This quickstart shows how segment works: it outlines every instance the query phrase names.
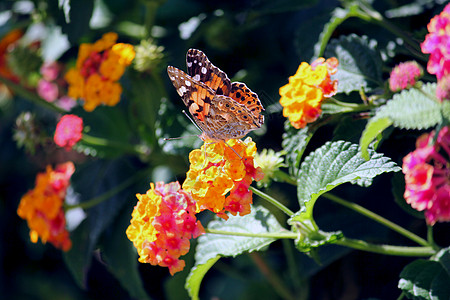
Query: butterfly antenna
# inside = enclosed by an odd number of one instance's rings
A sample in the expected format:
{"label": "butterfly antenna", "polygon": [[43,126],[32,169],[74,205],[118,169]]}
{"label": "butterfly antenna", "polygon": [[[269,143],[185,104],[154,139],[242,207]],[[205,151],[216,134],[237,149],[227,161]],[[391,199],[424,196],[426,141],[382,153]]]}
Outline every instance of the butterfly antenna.
{"label": "butterfly antenna", "polygon": [[198,130],[202,132],[202,130],[194,121],[186,112],[185,110],[182,110],[182,112],[194,125]]}
{"label": "butterfly antenna", "polygon": [[[199,137],[199,135],[189,135],[185,136],[172,138],[164,138],[163,140],[167,141],[170,140],[175,140],[184,138],[189,137]],[[182,110],[183,114],[190,120],[199,131],[202,131],[189,115],[187,114],[185,110]]]}
{"label": "butterfly antenna", "polygon": [[242,160],[242,158],[236,151],[233,147],[232,147],[225,141],[224,143]]}

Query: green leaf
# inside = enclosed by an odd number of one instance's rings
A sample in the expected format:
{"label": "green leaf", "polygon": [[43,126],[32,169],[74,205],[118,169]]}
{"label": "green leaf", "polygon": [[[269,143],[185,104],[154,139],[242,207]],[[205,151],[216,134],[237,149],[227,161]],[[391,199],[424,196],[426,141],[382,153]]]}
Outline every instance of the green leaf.
{"label": "green leaf", "polygon": [[298,169],[304,151],[315,130],[313,130],[307,126],[299,130],[295,129],[290,125],[289,121],[285,121],[285,133],[283,133],[283,140],[282,144],[283,148],[286,153],[286,162],[289,167],[289,172],[291,175],[295,175],[298,173]]}
{"label": "green leaf", "polygon": [[331,14],[331,18],[330,18],[328,23],[324,25],[323,29],[320,35],[318,43],[314,46],[315,52],[315,57],[319,57],[323,56],[323,54],[330,38],[337,27],[350,17],[352,17],[356,8],[357,10],[357,5],[356,3],[347,8],[343,8],[339,7],[335,8]]}
{"label": "green leaf", "polygon": [[450,247],[446,247],[448,248],[441,249],[436,255],[434,260],[438,261],[446,271],[449,276],[450,276]]}
{"label": "green leaf", "polygon": [[398,286],[410,299],[422,299],[426,300],[443,299],[450,299],[450,276],[439,262],[420,259],[407,265],[400,274],[400,278]]}
{"label": "green leaf", "polygon": [[149,299],[149,298],[144,288],[138,269],[138,262],[136,249],[127,237],[125,233],[126,229],[130,223],[131,211],[122,211],[122,212],[115,222],[111,226],[111,228],[102,236],[103,243],[102,252],[102,256],[111,272],[119,281],[133,299]]}
{"label": "green leaf", "polygon": [[74,278],[76,283],[82,288],[86,288],[86,284],[85,280],[86,278],[87,272],[91,263],[92,252],[97,238],[92,237],[90,233],[90,227],[86,218],[75,230],[70,233],[70,238],[72,242],[72,248],[68,251],[63,253],[64,260],[69,270]]}
{"label": "green leaf", "polygon": [[216,255],[215,257],[211,258],[204,263],[194,266],[191,270],[186,280],[185,288],[187,289],[189,294],[192,299],[199,299],[199,294],[201,282],[204,277],[210,268],[220,259],[221,255]]}
{"label": "green leaf", "polygon": [[442,104],[442,113],[444,120],[446,124],[450,124],[450,101],[443,101]]}
{"label": "green leaf", "polygon": [[332,77],[338,80],[338,93],[343,92],[347,94],[353,91],[358,91],[362,89],[366,91],[371,91],[376,88],[383,86],[382,73],[381,67],[382,63],[381,57],[377,47],[377,43],[373,40],[369,40],[366,36],[360,37],[354,34],[347,36],[343,36],[336,40],[331,41],[325,52],[325,57],[336,57],[339,61],[338,72]]}
{"label": "green leaf", "polygon": [[369,158],[368,148],[371,142],[376,138],[380,136],[383,131],[387,128],[392,125],[392,121],[388,118],[384,117],[385,118],[378,118],[370,120],[367,125],[361,136],[359,144],[360,144],[362,156],[364,159],[368,160]]}
{"label": "green leaf", "polygon": [[301,166],[299,175],[297,179],[298,191],[297,189],[299,203],[301,208],[300,212],[301,220],[312,220],[313,207],[318,197],[322,194],[332,189],[341,184],[349,182],[355,184],[366,187],[371,185],[373,178],[385,172],[396,172],[401,170],[391,159],[369,149],[369,161],[363,159],[357,145],[349,142],[340,141],[328,142],[305,158]]}
{"label": "green leaf", "polygon": [[[195,256],[196,262],[188,277],[186,284],[189,294],[192,298],[197,299],[201,281],[205,274],[218,259],[223,256],[236,256],[245,252],[249,252],[258,251],[266,247],[277,239],[271,238],[263,238],[221,235],[217,234],[206,234],[199,237]],[[243,216],[232,216],[226,221],[222,220],[217,220],[211,221],[208,225],[209,229],[221,230],[225,231],[256,234],[261,233],[273,233],[285,231],[281,226],[273,215],[265,208],[259,206],[253,207],[250,214]]]}
{"label": "green leaf", "polygon": [[430,97],[434,97],[436,90],[436,83],[427,83],[429,84],[424,84],[420,91],[414,88],[408,90],[404,90],[400,93],[394,95],[392,99],[378,111],[374,118],[378,119],[383,118],[389,118],[392,122],[394,127],[405,129],[426,129],[434,126],[437,124],[442,122],[442,116],[441,112],[447,109],[448,105],[439,103],[429,98]]}

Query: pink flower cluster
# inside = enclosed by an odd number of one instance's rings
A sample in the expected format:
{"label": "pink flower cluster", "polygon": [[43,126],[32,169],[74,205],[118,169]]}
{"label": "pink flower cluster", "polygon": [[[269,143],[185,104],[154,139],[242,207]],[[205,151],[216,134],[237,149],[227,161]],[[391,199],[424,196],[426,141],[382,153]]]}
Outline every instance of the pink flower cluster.
{"label": "pink flower cluster", "polygon": [[435,133],[425,134],[418,138],[416,145],[416,150],[408,154],[403,160],[403,166],[402,170],[405,175],[406,188],[404,196],[408,204],[418,211],[425,211],[425,216],[428,224],[432,225],[438,222],[450,222],[450,126],[445,126],[439,133],[434,145],[432,144]]}
{"label": "pink flower cluster", "polygon": [[83,122],[81,118],[75,115],[64,115],[58,123],[55,130],[54,139],[55,142],[58,146],[63,147],[68,151],[71,150],[74,145],[82,138]]}
{"label": "pink flower cluster", "polygon": [[126,232],[127,236],[134,244],[137,249],[140,256],[139,261],[143,263],[148,263],[169,268],[171,275],[183,269],[185,265],[184,261],[179,259],[179,257],[188,253],[190,246],[189,239],[197,237],[205,232],[203,227],[196,217],[195,213],[196,205],[191,195],[183,190],[178,182],[173,182],[166,184],[159,182],[155,184],[151,183],[151,189],[145,194],[138,194],[136,195],[139,200],[133,211],[131,223]]}
{"label": "pink flower cluster", "polygon": [[417,80],[423,75],[423,70],[421,66],[414,61],[408,61],[400,64],[393,68],[390,75],[389,82],[390,90],[395,92],[409,88],[415,85]]}
{"label": "pink flower cluster", "polygon": [[40,71],[42,78],[38,81],[37,90],[38,95],[42,98],[48,102],[55,102],[56,105],[67,111],[69,111],[76,105],[76,101],[70,97],[65,94],[65,90],[67,85],[63,78],[60,77],[62,68],[61,65],[56,62],[46,62],[41,66]]}
{"label": "pink flower cluster", "polygon": [[439,86],[437,96],[441,101],[444,99],[448,99],[450,83],[450,4],[448,4],[440,14],[431,19],[431,20],[427,27],[429,32],[425,38],[425,40],[421,45],[422,52],[430,54],[430,55],[427,67],[428,72],[437,76],[438,82],[444,81],[444,83]]}

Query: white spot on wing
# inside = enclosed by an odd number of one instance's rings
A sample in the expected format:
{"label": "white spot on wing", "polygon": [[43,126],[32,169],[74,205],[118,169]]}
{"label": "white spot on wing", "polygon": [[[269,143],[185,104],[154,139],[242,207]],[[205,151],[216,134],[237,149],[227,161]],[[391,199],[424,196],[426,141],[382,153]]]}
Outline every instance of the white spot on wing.
{"label": "white spot on wing", "polygon": [[197,74],[193,77],[194,80],[199,81],[200,81],[200,76],[201,75]]}
{"label": "white spot on wing", "polygon": [[201,73],[206,74],[207,73],[207,69],[204,67],[201,68]]}
{"label": "white spot on wing", "polygon": [[191,86],[191,82],[186,80],[185,83],[186,86]]}

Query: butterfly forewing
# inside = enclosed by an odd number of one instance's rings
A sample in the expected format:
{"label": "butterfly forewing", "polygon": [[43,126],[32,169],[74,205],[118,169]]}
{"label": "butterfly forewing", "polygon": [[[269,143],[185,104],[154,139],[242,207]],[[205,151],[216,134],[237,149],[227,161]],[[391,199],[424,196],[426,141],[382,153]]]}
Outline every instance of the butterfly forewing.
{"label": "butterfly forewing", "polygon": [[201,82],[196,81],[191,77],[182,71],[174,67],[170,66],[167,69],[169,77],[171,80],[178,93],[182,98],[184,103],[188,108],[192,116],[202,122],[205,120],[205,116],[209,115],[210,111],[211,102],[214,97],[214,92],[207,86]]}
{"label": "butterfly forewing", "polygon": [[257,121],[260,127],[264,122],[264,117],[260,114],[264,109],[256,93],[252,92],[244,83],[237,82],[233,82],[231,86],[230,97],[237,102],[245,106],[252,114]]}
{"label": "butterfly forewing", "polygon": [[189,49],[187,53],[186,59],[187,65],[187,73],[196,80],[204,83],[212,89],[219,95],[228,95],[230,91],[231,87],[231,82],[226,73],[221,70],[217,67],[212,64],[207,57],[202,51],[195,49]]}

